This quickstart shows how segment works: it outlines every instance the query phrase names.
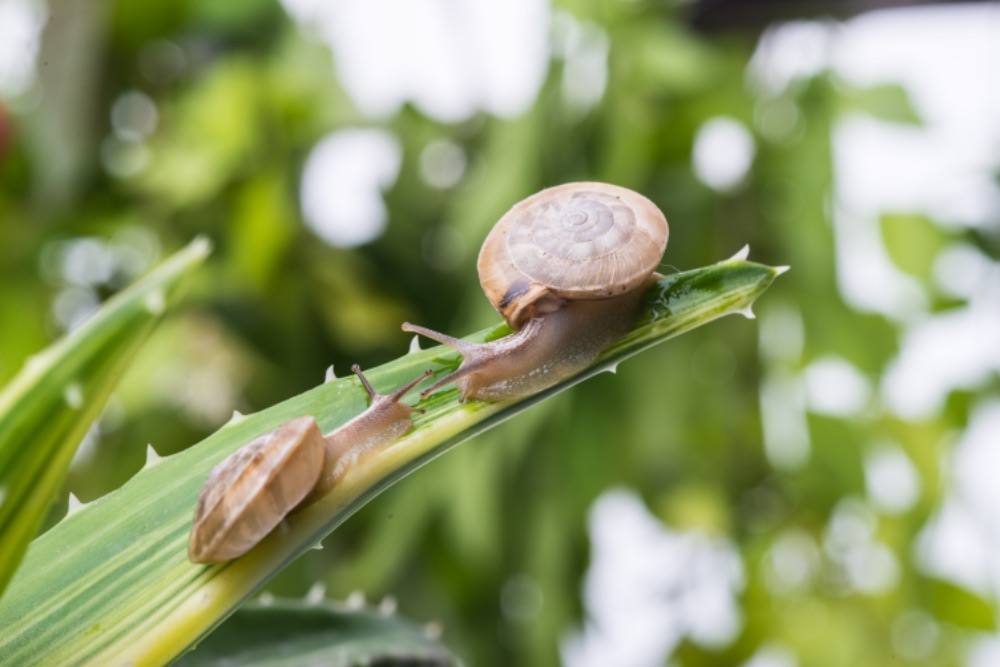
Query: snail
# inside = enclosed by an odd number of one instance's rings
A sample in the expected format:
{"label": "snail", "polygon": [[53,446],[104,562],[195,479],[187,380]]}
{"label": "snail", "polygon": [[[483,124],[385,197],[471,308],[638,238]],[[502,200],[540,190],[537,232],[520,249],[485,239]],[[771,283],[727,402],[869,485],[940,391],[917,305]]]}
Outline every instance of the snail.
{"label": "snail", "polygon": [[461,402],[470,398],[492,401],[521,397],[541,391],[584,369],[631,328],[637,316],[645,289],[662,276],[653,272],[667,247],[668,227],[664,214],[647,198],[629,189],[604,183],[582,182],[550,187],[518,203],[499,220],[485,240],[478,259],[479,282],[493,306],[515,331],[508,336],[485,344],[474,344],[405,322],[402,330],[416,333],[452,347],[464,356],[459,368],[421,392],[422,397],[454,381],[461,392]]}
{"label": "snail", "polygon": [[350,467],[369,455],[376,453],[402,436],[412,427],[411,413],[424,413],[401,402],[402,397],[431,374],[431,370],[388,395],[377,394],[356,364],[353,368],[372,402],[363,413],[326,435],[322,435],[314,418],[309,416],[292,419],[237,450],[212,469],[200,493],[188,547],[189,560],[196,563],[218,563],[234,559],[246,553],[267,535],[291,512],[318,499],[330,491]]}

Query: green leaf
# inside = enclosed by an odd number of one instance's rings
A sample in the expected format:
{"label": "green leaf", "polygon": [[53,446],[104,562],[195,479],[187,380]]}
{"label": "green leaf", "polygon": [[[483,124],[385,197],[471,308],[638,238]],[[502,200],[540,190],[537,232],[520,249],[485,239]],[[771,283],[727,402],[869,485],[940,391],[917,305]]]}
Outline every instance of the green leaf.
{"label": "green leaf", "polygon": [[396,616],[368,610],[349,609],[332,603],[308,604],[301,601],[276,600],[265,604],[247,604],[235,613],[193,651],[174,663],[176,667],[223,667],[230,664],[248,667],[280,666],[291,667],[322,665],[329,667],[350,667],[374,665],[405,665],[409,667],[449,667],[461,664],[448,650],[421,628]]}
{"label": "green leaf", "polygon": [[[317,543],[365,503],[399,479],[458,444],[593,375],[616,368],[621,361],[664,340],[729,313],[749,313],[749,307],[781,271],[736,257],[712,266],[664,277],[647,290],[644,312],[635,328],[590,368],[552,388],[528,398],[494,403],[458,402],[458,390],[439,391],[420,403],[427,413],[416,417],[414,430],[391,446],[352,467],[328,495],[289,517],[283,525],[242,558],[215,566],[192,565],[186,558],[186,546],[196,500],[210,469],[233,451],[293,417],[314,415],[325,433],[339,426],[366,408],[366,395],[355,377],[332,381],[252,416],[235,419],[195,447],[146,467],[122,488],[73,515],[37,540],[0,607],[0,664],[164,664],[199,641],[282,568]],[[431,368],[438,374],[455,369],[460,357],[450,349],[438,347],[410,354],[365,373],[379,392],[387,392]],[[469,338],[475,340],[500,337],[510,330],[504,324]]]}
{"label": "green leaf", "polygon": [[206,257],[211,247],[206,240],[197,240],[131,287],[106,302],[84,325],[31,359],[0,395],[0,593],[6,587],[62,484],[75,451],[134,355],[168,309],[177,302],[181,280]]}
{"label": "green leaf", "polygon": [[887,121],[917,126],[922,125],[922,120],[913,105],[905,88],[895,84],[886,84],[860,89],[846,91],[844,97],[846,110],[856,110],[864,112],[876,118]]}
{"label": "green leaf", "polygon": [[925,216],[913,214],[886,214],[880,216],[881,229],[886,248],[894,263],[902,270],[919,278],[930,280],[932,276],[933,264],[939,253],[949,241],[948,234]]}
{"label": "green leaf", "polygon": [[927,583],[927,591],[929,606],[937,619],[955,624],[961,627],[992,632],[997,629],[996,612],[993,604],[965,589],[945,581],[931,578]]}

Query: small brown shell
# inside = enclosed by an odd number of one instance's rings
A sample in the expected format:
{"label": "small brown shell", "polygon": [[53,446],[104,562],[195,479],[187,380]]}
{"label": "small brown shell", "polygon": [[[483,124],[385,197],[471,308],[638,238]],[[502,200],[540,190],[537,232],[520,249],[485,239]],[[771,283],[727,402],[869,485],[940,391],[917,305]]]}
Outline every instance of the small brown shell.
{"label": "small brown shell", "polygon": [[530,318],[555,309],[566,300],[588,300],[609,298],[639,287],[652,273],[661,259],[667,243],[668,225],[663,213],[647,198],[629,189],[598,182],[578,182],[548,188],[518,203],[500,219],[488,236],[479,255],[478,266],[481,286],[496,309],[515,330]]}
{"label": "small brown shell", "polygon": [[189,558],[194,563],[216,563],[233,559],[247,552],[278,525],[284,517],[300,503],[316,484],[323,469],[326,452],[324,439],[313,417],[302,417],[290,421],[239,449],[213,468],[199,497],[189,544]]}

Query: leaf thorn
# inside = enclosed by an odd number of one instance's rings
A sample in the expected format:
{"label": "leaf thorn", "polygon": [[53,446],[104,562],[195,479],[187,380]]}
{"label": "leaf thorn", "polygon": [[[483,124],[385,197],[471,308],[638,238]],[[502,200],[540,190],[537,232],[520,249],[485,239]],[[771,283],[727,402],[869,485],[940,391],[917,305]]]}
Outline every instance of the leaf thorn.
{"label": "leaf thorn", "polygon": [[157,453],[155,449],[151,443],[147,443],[146,454],[146,458],[144,468],[150,467],[160,461],[164,458]]}
{"label": "leaf thorn", "polygon": [[317,605],[322,603],[325,599],[326,587],[325,583],[318,581],[311,586],[304,599],[305,603],[311,605]]}
{"label": "leaf thorn", "polygon": [[68,500],[68,507],[66,517],[68,517],[76,513],[88,504],[84,503],[77,498],[74,493],[70,492]]}
{"label": "leaf thorn", "polygon": [[749,244],[746,244],[736,253],[728,260],[726,260],[730,262],[735,261],[744,261],[748,258],[749,254],[750,248]]}
{"label": "leaf thorn", "polygon": [[395,614],[398,606],[397,600],[391,596],[385,596],[379,604],[378,607],[378,612],[384,616],[391,616]]}
{"label": "leaf thorn", "polygon": [[423,631],[426,638],[431,639],[440,639],[443,633],[443,625],[438,621],[431,621],[424,625]]}

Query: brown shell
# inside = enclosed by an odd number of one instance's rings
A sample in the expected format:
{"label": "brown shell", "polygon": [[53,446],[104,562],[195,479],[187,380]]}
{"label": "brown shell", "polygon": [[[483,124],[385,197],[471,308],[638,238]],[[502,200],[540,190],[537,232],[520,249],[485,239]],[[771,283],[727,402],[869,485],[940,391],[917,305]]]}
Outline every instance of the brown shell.
{"label": "brown shell", "polygon": [[285,516],[299,504],[316,484],[322,471],[326,453],[324,439],[313,417],[302,417],[290,421],[239,449],[213,468],[207,479],[199,497],[189,544],[189,557],[192,562],[212,563],[230,560],[246,553],[277,526]]}
{"label": "brown shell", "polygon": [[662,258],[668,238],[668,225],[663,213],[647,198],[629,189],[598,182],[578,182],[548,188],[518,203],[500,219],[488,236],[479,255],[478,268],[482,288],[497,311],[516,329],[533,316],[556,309],[565,300],[605,299],[637,288],[650,276]]}

